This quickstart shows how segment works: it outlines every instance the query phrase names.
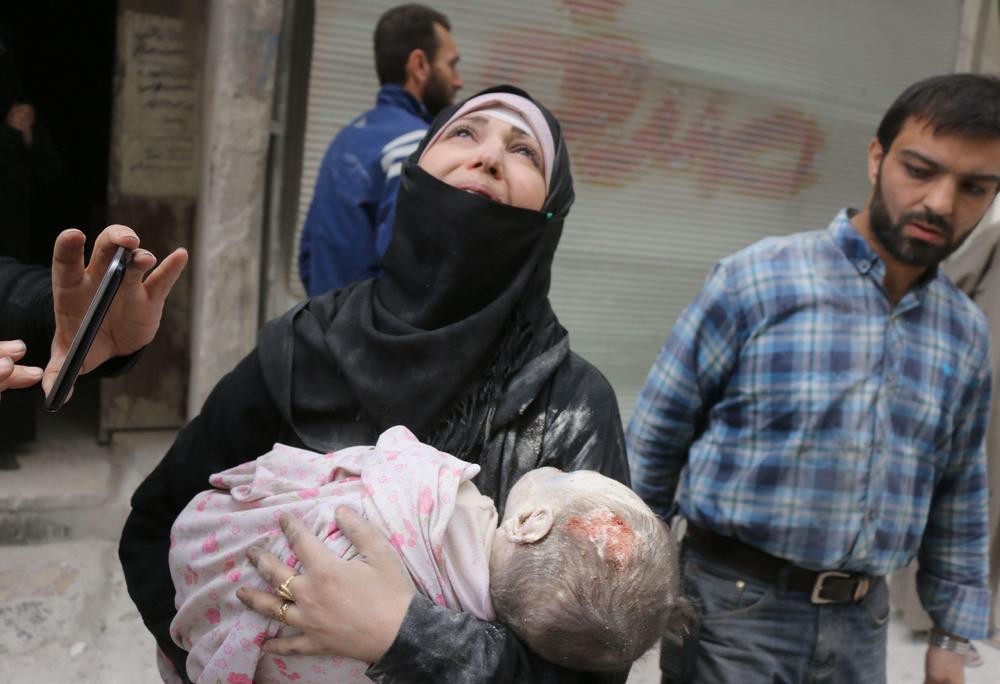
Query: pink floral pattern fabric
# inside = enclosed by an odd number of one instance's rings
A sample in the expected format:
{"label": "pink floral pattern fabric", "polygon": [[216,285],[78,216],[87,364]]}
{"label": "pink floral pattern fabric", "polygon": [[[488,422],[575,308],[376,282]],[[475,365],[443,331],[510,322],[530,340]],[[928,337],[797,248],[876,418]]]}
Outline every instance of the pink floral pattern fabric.
{"label": "pink floral pattern fabric", "polygon": [[[278,444],[268,454],[209,478],[214,489],[198,494],[178,517],[172,529],[169,559],[175,587],[178,613],[171,625],[172,639],[188,651],[187,670],[192,681],[228,684],[365,682],[366,663],[338,657],[312,656],[279,657],[261,653],[260,644],[271,636],[295,634],[295,629],[246,609],[234,594],[241,585],[272,591],[245,557],[250,545],[262,546],[302,573],[277,523],[280,513],[296,516],[336,554],[349,559],[357,553],[337,527],[333,513],[341,504],[355,509],[381,529],[396,549],[419,590],[440,605],[491,619],[490,606],[463,606],[458,596],[488,596],[488,557],[462,568],[475,567],[474,577],[455,577],[443,557],[446,529],[454,514],[460,486],[478,474],[479,468],[419,442],[408,429],[396,426],[383,433],[374,447],[353,447],[325,455]],[[165,682],[176,681],[176,674],[160,668]],[[460,583],[475,583],[472,590]]]}

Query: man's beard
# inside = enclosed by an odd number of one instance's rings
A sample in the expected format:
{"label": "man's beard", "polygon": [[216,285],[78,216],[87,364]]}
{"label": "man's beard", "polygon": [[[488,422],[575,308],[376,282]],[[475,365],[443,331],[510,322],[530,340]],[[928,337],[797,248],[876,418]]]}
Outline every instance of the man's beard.
{"label": "man's beard", "polygon": [[[869,212],[870,226],[876,239],[895,259],[904,264],[912,266],[927,267],[935,266],[959,248],[967,236],[958,241],[954,240],[955,231],[952,225],[942,217],[928,210],[903,214],[897,221],[893,222],[885,203],[881,188],[881,167],[877,177]],[[905,226],[911,222],[919,222],[938,228],[944,234],[945,243],[939,246],[904,234]]]}
{"label": "man's beard", "polygon": [[427,82],[423,91],[422,100],[432,117],[435,116],[452,103],[454,91],[445,80],[439,77],[436,69],[432,68],[430,77]]}

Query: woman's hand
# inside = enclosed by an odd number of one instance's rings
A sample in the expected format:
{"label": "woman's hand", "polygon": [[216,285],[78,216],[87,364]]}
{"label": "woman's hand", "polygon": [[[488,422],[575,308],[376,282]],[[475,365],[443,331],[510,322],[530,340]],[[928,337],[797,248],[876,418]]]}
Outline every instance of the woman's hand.
{"label": "woman's hand", "polygon": [[[416,590],[396,551],[373,525],[348,508],[342,506],[336,513],[337,526],[357,548],[359,555],[349,562],[337,557],[299,521],[284,515],[279,521],[294,554],[300,562],[304,573],[297,575],[273,554],[253,549],[247,554],[264,579],[276,589],[294,575],[294,580],[285,585],[294,598],[283,615],[287,624],[302,631],[301,635],[270,639],[261,646],[264,652],[282,655],[315,654],[344,656],[371,663],[381,658],[395,639]],[[236,594],[251,609],[270,618],[277,618],[284,600],[280,596],[243,587]]]}

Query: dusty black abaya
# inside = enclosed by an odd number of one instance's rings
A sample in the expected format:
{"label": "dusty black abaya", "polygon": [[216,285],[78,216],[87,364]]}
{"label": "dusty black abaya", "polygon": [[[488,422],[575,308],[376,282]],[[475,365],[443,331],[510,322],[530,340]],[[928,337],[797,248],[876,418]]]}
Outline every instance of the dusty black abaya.
{"label": "dusty black abaya", "polygon": [[[559,124],[545,111],[556,145],[556,161],[545,206],[539,212],[504,206],[448,186],[416,167],[419,149],[404,170],[393,240],[383,261],[384,275],[307,301],[262,329],[258,347],[215,387],[199,416],[186,426],[167,455],[135,493],[119,550],[129,591],[162,649],[181,667],[186,654],[170,641],[168,628],[175,611],[167,559],[170,525],[190,499],[207,486],[208,475],[256,457],[277,441],[324,451],[373,442],[381,430],[395,424],[405,424],[431,443],[482,465],[475,484],[502,509],[509,488],[528,470],[549,464],[566,470],[593,469],[627,483],[628,475],[620,416],[611,386],[591,365],[570,351],[568,337],[547,302],[551,262],[574,193]],[[448,612],[417,596],[412,603],[395,643],[368,675],[382,681],[624,681],[624,675],[595,675],[562,669],[529,652],[507,628]],[[423,144],[449,119],[452,109],[437,118]]]}

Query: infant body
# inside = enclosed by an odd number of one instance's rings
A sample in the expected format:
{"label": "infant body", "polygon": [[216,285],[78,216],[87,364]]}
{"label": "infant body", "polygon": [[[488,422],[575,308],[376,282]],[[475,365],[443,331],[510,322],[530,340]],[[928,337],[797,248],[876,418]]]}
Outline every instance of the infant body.
{"label": "infant body", "polygon": [[[652,556],[659,567],[641,568],[640,576],[652,575],[635,603],[646,603],[640,611],[664,623],[676,593],[676,552],[668,533],[631,490],[594,472],[563,473],[551,467],[528,472],[510,491],[501,528],[493,502],[478,492],[471,480],[480,468],[421,443],[403,426],[383,433],[374,447],[353,447],[325,455],[281,445],[257,459],[212,476],[213,488],[196,496],[176,520],[171,535],[170,568],[175,583],[178,612],[170,628],[174,640],[189,652],[187,671],[192,681],[237,684],[297,681],[301,684],[364,681],[365,663],[334,656],[276,656],[260,652],[261,642],[274,636],[295,634],[295,629],[248,610],[234,595],[240,586],[271,590],[245,556],[250,546],[261,546],[302,572],[277,524],[282,513],[298,517],[335,554],[350,559],[356,552],[335,524],[334,513],[342,504],[353,508],[382,530],[397,552],[419,591],[441,606],[508,624],[532,648],[547,658],[581,669],[625,669],[650,643],[638,645],[628,626],[633,618],[619,620],[628,634],[609,635],[617,621],[604,613],[631,609],[618,604],[580,606],[575,597],[582,591],[590,600],[610,578],[632,576],[637,556]],[[581,666],[578,653],[590,654],[601,647],[611,655]],[[177,678],[161,657],[161,673],[166,682]],[[639,525],[618,511],[639,511]],[[565,633],[553,629],[553,622],[566,623]]]}

